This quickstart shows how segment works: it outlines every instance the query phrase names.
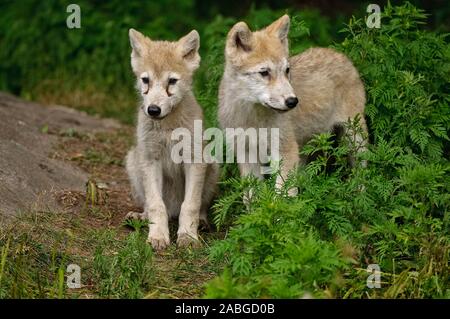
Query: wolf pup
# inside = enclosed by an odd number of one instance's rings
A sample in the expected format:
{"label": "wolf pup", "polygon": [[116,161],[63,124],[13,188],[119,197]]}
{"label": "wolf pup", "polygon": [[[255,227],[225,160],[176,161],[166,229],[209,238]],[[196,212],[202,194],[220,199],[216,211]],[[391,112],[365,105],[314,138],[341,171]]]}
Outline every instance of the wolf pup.
{"label": "wolf pup", "polygon": [[[281,188],[290,171],[306,159],[299,158],[299,149],[315,134],[326,132],[340,126],[360,113],[360,124],[364,132],[367,130],[363,115],[365,104],[365,94],[364,87],[357,70],[346,56],[334,50],[326,48],[312,48],[299,55],[288,57],[288,34],[290,23],[289,16],[284,15],[263,30],[252,32],[244,22],[239,22],[229,31],[226,42],[225,55],[226,63],[219,93],[219,120],[222,128],[279,128],[279,152],[282,164],[276,183],[277,188]],[[253,175],[262,179],[260,159],[257,163],[239,163],[241,176]],[[364,138],[356,132],[345,132],[355,140],[364,149]],[[288,189],[289,196],[297,195],[297,188]]]}
{"label": "wolf pup", "polygon": [[178,128],[187,128],[193,135],[194,120],[203,120],[203,113],[194,96],[191,88],[194,71],[198,68],[200,62],[199,49],[199,33],[194,30],[176,42],[154,41],[135,30],[130,28],[129,36],[132,49],[131,60],[132,69],[137,78],[137,88],[140,93],[141,101],[138,113],[136,144],[129,152],[126,158],[126,168],[131,184],[132,194],[137,204],[143,207],[145,211],[141,214],[130,212],[127,217],[132,218],[148,219],[150,223],[148,239],[154,249],[158,250],[165,249],[170,243],[168,222],[170,218],[179,218],[178,236],[177,241],[178,246],[198,245],[198,228],[200,220],[207,222],[207,211],[214,195],[218,173],[218,167],[211,164],[199,163],[175,163],[171,157],[172,146],[178,142],[171,139],[172,131]]}

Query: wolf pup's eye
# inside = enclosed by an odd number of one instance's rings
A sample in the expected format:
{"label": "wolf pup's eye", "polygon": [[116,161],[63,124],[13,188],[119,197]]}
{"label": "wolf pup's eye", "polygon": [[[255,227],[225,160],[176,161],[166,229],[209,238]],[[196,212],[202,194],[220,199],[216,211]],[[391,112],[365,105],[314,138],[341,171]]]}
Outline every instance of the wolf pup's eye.
{"label": "wolf pup's eye", "polygon": [[259,72],[261,76],[266,77],[270,75],[268,74],[270,74],[268,70],[263,70],[265,71],[261,71]]}
{"label": "wolf pup's eye", "polygon": [[142,78],[141,79],[144,84],[149,84],[149,78],[148,77],[144,77]]}
{"label": "wolf pup's eye", "polygon": [[175,78],[171,78],[168,80],[168,84],[171,85],[173,85],[177,83],[178,81],[179,80]]}
{"label": "wolf pup's eye", "polygon": [[289,74],[290,70],[290,69],[291,68],[287,67],[285,72],[287,73],[285,74]]}

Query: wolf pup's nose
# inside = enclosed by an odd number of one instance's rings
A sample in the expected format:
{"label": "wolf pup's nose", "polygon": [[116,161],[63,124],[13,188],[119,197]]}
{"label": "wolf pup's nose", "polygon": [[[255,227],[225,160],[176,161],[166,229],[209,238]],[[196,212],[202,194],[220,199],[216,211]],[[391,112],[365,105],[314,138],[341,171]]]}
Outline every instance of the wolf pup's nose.
{"label": "wolf pup's nose", "polygon": [[295,107],[298,103],[298,98],[296,97],[290,97],[285,100],[285,104],[287,107],[291,109]]}
{"label": "wolf pup's nose", "polygon": [[151,116],[157,116],[161,114],[161,108],[156,105],[149,105],[147,109],[147,113]]}

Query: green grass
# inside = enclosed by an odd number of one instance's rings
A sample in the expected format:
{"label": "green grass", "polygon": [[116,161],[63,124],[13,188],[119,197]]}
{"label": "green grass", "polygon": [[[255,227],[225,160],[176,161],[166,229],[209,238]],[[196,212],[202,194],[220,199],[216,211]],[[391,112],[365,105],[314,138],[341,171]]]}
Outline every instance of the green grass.
{"label": "green grass", "polygon": [[126,239],[122,246],[118,250],[111,247],[111,243],[116,235],[114,232],[102,234],[100,240],[101,244],[96,248],[94,256],[94,279],[99,287],[99,296],[109,298],[142,298],[147,291],[151,289],[154,275],[152,264],[152,251],[150,247],[146,242],[146,234],[140,231],[143,225],[134,224],[135,230]]}
{"label": "green grass", "polygon": [[[97,230],[85,224],[86,219],[96,219],[91,216],[79,216],[70,218],[67,213],[46,211],[32,214],[28,213],[21,216],[14,223],[10,224],[11,229],[2,229],[0,236],[1,257],[0,276],[0,298],[78,298],[107,297],[122,297],[131,298],[142,297],[147,290],[152,277],[151,258],[151,249],[145,242],[145,238],[139,230],[134,231],[128,234],[104,227]],[[81,268],[81,289],[67,289],[67,278],[66,269],[69,264],[78,264]],[[12,230],[21,231],[18,236]]]}

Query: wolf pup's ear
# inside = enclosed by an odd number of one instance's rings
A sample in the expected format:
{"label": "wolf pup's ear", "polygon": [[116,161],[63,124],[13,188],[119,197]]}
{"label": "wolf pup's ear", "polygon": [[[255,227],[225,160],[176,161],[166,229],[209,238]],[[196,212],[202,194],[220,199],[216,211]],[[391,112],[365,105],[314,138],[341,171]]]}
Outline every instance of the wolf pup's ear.
{"label": "wolf pup's ear", "polygon": [[145,36],[141,33],[132,28],[130,29],[129,30],[129,37],[131,46],[133,50],[132,52],[132,56],[141,56],[143,52],[143,44],[145,40]]}
{"label": "wolf pup's ear", "polygon": [[200,38],[199,34],[195,29],[188,34],[180,39],[178,42],[179,51],[182,57],[190,68],[193,70],[197,69],[200,63],[200,56],[198,52],[200,45]]}
{"label": "wolf pup's ear", "polygon": [[245,22],[239,22],[233,26],[229,32],[227,37],[226,50],[226,55],[231,55],[240,51],[249,52],[252,50],[253,42],[253,35],[251,31]]}
{"label": "wolf pup's ear", "polygon": [[266,32],[267,32],[278,37],[282,43],[282,44],[286,46],[286,49],[288,49],[288,36],[290,25],[290,20],[289,16],[285,14],[266,28]]}

